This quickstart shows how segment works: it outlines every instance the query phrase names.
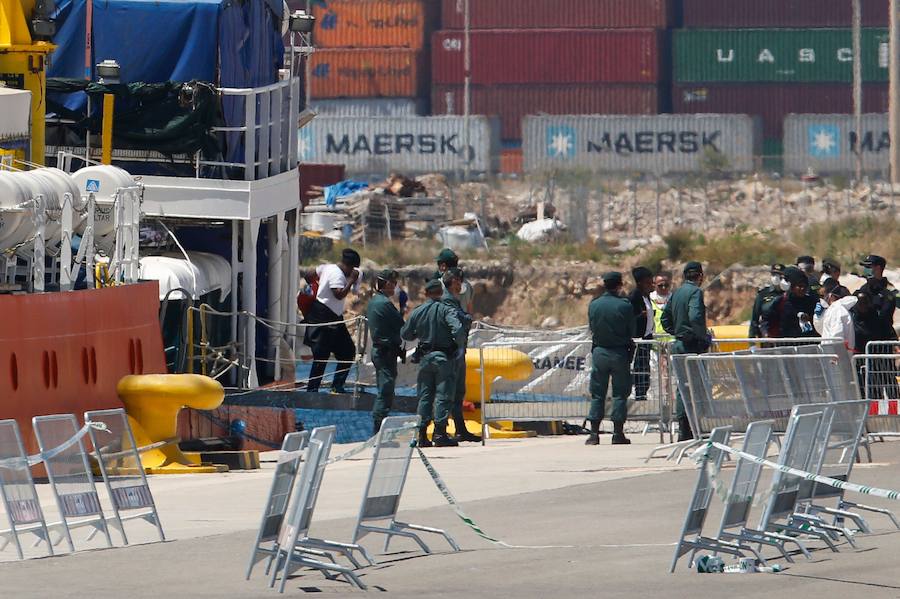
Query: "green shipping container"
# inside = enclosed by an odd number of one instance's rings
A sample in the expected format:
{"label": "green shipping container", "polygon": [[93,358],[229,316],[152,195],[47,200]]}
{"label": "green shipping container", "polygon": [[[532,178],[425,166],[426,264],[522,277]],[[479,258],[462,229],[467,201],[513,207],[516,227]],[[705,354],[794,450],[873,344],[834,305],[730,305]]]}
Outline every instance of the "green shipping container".
{"label": "green shipping container", "polygon": [[[674,41],[675,82],[851,82],[853,58],[851,29],[744,29],[740,30],[680,30],[675,32]],[[887,29],[864,29],[862,37],[863,79],[868,82],[888,81],[889,46]]]}

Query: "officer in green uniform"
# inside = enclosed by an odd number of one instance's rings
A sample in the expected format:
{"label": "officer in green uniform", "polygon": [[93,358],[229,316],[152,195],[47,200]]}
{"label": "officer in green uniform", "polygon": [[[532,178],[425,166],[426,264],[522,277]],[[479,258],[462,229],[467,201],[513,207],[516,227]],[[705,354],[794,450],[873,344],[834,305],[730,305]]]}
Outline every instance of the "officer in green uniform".
{"label": "officer in green uniform", "polygon": [[455,426],[456,434],[455,439],[459,442],[481,442],[481,437],[472,433],[467,430],[463,413],[463,401],[465,394],[466,366],[465,351],[469,334],[473,320],[471,315],[461,306],[459,298],[465,276],[460,268],[450,268],[442,276],[444,291],[441,301],[455,311],[465,331],[462,346],[453,364],[453,391],[451,395],[451,416]]}
{"label": "officer in green uniform", "polygon": [[778,335],[769,335],[768,327],[763,317],[764,310],[783,295],[786,290],[782,284],[784,280],[783,277],[785,269],[785,265],[781,264],[773,264],[770,271],[771,277],[770,285],[760,288],[754,302],[749,329],[749,338],[755,338],[776,336]]}
{"label": "officer in green uniform", "polygon": [[[436,258],[437,266],[437,271],[432,275],[431,279],[441,279],[444,274],[450,269],[459,267],[459,257],[454,251],[448,248],[443,248]],[[473,305],[474,291],[472,287],[467,281],[463,280],[461,291],[456,296],[463,310],[467,312],[471,313],[473,309]]]}
{"label": "officer in green uniform", "polygon": [[393,403],[398,366],[397,361],[403,354],[400,332],[404,322],[401,314],[391,301],[396,287],[398,276],[396,271],[385,269],[378,274],[375,282],[376,292],[367,305],[366,314],[372,342],[372,359],[375,370],[377,393],[372,412],[374,434],[378,433],[383,419],[388,416]]}
{"label": "officer in green uniform", "polygon": [[[894,314],[898,300],[898,291],[883,274],[886,267],[886,259],[877,255],[869,255],[859,263],[864,269],[863,273],[867,281],[858,291],[870,294],[872,301],[872,312],[865,317],[871,333],[869,341],[897,341],[898,338],[893,326]],[[872,366],[873,378],[878,388],[878,400],[886,393],[888,399],[900,399],[900,387],[897,383],[896,361],[892,359],[876,359]],[[895,348],[889,345],[877,345],[872,348],[873,353],[894,354]]]}
{"label": "officer in green uniform", "polygon": [[603,275],[605,292],[590,303],[588,311],[589,325],[592,335],[592,366],[590,383],[591,403],[588,418],[592,429],[585,445],[599,445],[599,426],[605,414],[605,401],[611,378],[613,406],[611,417],[614,425],[612,444],[630,444],[630,440],[625,437],[623,428],[627,417],[627,399],[631,393],[633,380],[630,368],[634,350],[635,320],[634,311],[629,300],[619,295],[623,284],[621,272],[610,272]]}
{"label": "officer in green uniform", "polygon": [[[706,308],[702,291],[700,287],[704,278],[702,264],[693,261],[686,264],[683,271],[684,284],[675,291],[664,309],[661,321],[665,330],[676,338],[672,347],[672,354],[704,354],[709,348],[709,343],[706,320]],[[689,420],[686,414],[682,398],[679,391],[676,395],[676,409],[675,416],[679,423],[679,441],[689,440],[693,438]]]}
{"label": "officer in green uniform", "polygon": [[419,370],[417,378],[418,413],[420,417],[419,446],[432,447],[426,433],[428,424],[434,418],[433,445],[438,447],[457,446],[457,442],[448,436],[446,430],[450,407],[452,387],[452,362],[463,342],[464,328],[453,309],[440,301],[443,291],[441,280],[431,280],[426,285],[425,289],[428,300],[413,311],[401,330],[401,338],[408,341],[419,340],[414,361],[419,360]]}

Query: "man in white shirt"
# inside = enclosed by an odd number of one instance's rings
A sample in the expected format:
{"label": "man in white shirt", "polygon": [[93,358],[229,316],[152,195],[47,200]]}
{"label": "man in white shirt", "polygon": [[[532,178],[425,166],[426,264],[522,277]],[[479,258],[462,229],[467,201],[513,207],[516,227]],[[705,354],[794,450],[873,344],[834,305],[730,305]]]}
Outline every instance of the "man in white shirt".
{"label": "man in white shirt", "polygon": [[358,292],[360,272],[359,268],[361,261],[360,255],[352,249],[344,249],[340,263],[322,265],[317,268],[318,286],[316,297],[304,322],[308,325],[305,330],[304,343],[312,349],[313,362],[307,387],[307,392],[318,392],[329,358],[333,353],[337,362],[332,384],[332,393],[346,393],[344,386],[355,356],[356,347],[344,321],[345,300],[351,291]]}
{"label": "man in white shirt", "polygon": [[823,338],[834,338],[841,339],[850,352],[854,352],[855,344],[855,332],[850,309],[854,307],[859,299],[855,296],[849,295],[845,287],[832,284],[831,289],[825,296],[829,306],[825,311],[822,320],[822,328],[821,333]]}

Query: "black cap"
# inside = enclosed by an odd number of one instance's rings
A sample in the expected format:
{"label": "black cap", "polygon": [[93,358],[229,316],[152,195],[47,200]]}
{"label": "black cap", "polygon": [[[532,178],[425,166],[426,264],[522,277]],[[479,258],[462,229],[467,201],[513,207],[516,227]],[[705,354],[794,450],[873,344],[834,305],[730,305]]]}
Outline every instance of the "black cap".
{"label": "black cap", "polygon": [[426,283],[425,288],[425,292],[429,292],[437,290],[442,290],[443,288],[442,282],[438,279],[432,279]]}
{"label": "black cap", "polygon": [[359,253],[352,249],[347,248],[342,251],[341,261],[351,267],[356,268],[360,266],[361,262],[361,258]]}
{"label": "black cap", "polygon": [[796,267],[793,266],[785,268],[783,275],[786,280],[793,285],[804,283],[809,284],[808,276]]}
{"label": "black cap", "polygon": [[859,264],[864,267],[881,266],[882,268],[886,267],[886,260],[882,257],[874,254],[870,254],[863,259]]}
{"label": "black cap", "polygon": [[458,267],[451,267],[446,271],[445,275],[449,274],[453,277],[462,280],[464,279],[464,273],[462,269]]}
{"label": "black cap", "polygon": [[779,264],[773,264],[771,267],[770,272],[773,274],[781,274],[783,275],[786,268],[784,264],[783,264],[777,263]]}
{"label": "black cap", "polygon": [[602,275],[602,279],[605,287],[614,287],[622,285],[623,281],[622,275],[620,272],[612,271],[606,273]]}
{"label": "black cap", "polygon": [[809,264],[815,264],[815,260],[812,256],[804,255],[803,256],[799,256],[796,261],[796,264],[808,263]]}
{"label": "black cap", "polygon": [[694,273],[703,273],[703,268],[700,262],[695,261],[691,261],[684,265],[683,274],[684,276]]}
{"label": "black cap", "polygon": [[638,266],[632,270],[632,275],[636,283],[642,280],[653,277],[653,274],[651,270],[643,266]]}
{"label": "black cap", "polygon": [[823,271],[828,271],[841,270],[841,266],[839,262],[830,259],[826,259],[822,261],[822,267]]}

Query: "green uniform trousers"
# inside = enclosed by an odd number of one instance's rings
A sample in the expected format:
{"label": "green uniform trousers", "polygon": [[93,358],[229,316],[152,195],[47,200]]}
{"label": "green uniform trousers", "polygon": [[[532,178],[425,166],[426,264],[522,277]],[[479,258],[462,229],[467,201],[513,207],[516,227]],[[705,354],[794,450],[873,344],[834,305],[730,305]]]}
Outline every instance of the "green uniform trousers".
{"label": "green uniform trousers", "polygon": [[418,414],[420,418],[420,424],[423,428],[433,419],[437,426],[446,426],[452,399],[453,383],[452,379],[453,369],[450,358],[442,352],[432,352],[423,357],[419,365],[417,380]]}
{"label": "green uniform trousers", "polygon": [[[674,416],[676,420],[686,418],[686,414],[683,399],[678,385],[676,385],[676,399],[675,412]],[[673,344],[671,350],[671,355],[687,354],[696,355],[702,352],[695,351],[691,351],[682,340],[676,340]]]}
{"label": "green uniform trousers", "polygon": [[597,347],[592,350],[592,368],[590,382],[590,391],[592,399],[588,419],[592,421],[601,421],[605,415],[605,402],[611,379],[612,383],[612,394],[613,406],[610,420],[615,423],[625,423],[627,416],[627,401],[632,389],[633,380],[627,348],[607,348]]}
{"label": "green uniform trousers", "polygon": [[450,412],[453,419],[463,418],[463,400],[465,396],[466,368],[465,355],[459,358],[451,361],[453,370],[451,378],[452,382],[452,389],[450,394],[451,404]]}
{"label": "green uniform trousers", "polygon": [[374,421],[380,422],[389,415],[395,395],[395,386],[398,373],[397,353],[395,349],[383,346],[375,346],[372,350],[372,359],[375,370],[377,392],[373,408],[372,416]]}

